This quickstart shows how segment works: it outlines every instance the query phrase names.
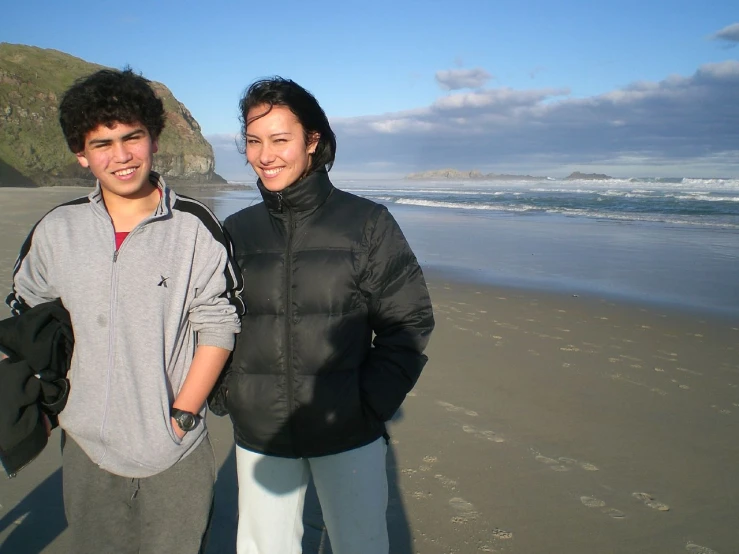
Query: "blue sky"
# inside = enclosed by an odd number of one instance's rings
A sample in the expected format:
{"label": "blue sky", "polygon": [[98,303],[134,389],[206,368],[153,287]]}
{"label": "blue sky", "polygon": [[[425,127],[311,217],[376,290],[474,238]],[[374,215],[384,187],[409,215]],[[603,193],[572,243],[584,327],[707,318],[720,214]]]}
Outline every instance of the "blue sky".
{"label": "blue sky", "polygon": [[249,178],[250,173],[237,154],[232,137],[238,133],[237,105],[240,94],[253,79],[276,74],[294,79],[315,94],[331,119],[338,137],[337,173],[349,176],[372,174],[394,176],[413,171],[445,167],[561,176],[575,169],[607,172],[614,175],[739,175],[739,9],[734,1],[622,1],[616,2],[471,0],[443,1],[302,1],[116,2],[102,1],[78,6],[41,0],[27,0],[4,5],[1,41],[58,49],[92,62],[119,68],[128,64],[151,79],[165,83],[191,111],[216,151],[218,172],[230,179]]}

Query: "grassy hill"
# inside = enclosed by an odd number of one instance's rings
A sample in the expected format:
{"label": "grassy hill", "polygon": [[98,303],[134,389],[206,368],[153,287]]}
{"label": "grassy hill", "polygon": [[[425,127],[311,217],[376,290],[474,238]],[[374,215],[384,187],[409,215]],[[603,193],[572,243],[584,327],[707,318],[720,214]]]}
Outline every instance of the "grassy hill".
{"label": "grassy hill", "polygon": [[[0,186],[80,184],[80,180],[91,181],[90,172],[79,166],[74,155],[68,150],[58,123],[58,104],[61,96],[74,81],[103,67],[55,50],[4,43],[0,43]],[[215,162],[212,148],[202,135],[200,127],[185,106],[176,99],[166,86],[160,83],[153,83],[153,87],[163,102],[167,115],[167,122],[159,142],[159,152],[155,156],[155,169],[164,175],[168,181],[202,183],[225,182],[215,172]]]}

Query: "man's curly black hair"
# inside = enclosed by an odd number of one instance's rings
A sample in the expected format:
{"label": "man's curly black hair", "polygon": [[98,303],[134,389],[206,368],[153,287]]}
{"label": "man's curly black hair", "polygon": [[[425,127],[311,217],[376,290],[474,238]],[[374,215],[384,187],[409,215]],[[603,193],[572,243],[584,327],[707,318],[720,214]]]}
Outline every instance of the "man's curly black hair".
{"label": "man's curly black hair", "polygon": [[131,124],[140,124],[146,127],[152,139],[156,141],[164,128],[165,114],[162,101],[157,97],[147,79],[134,73],[129,67],[121,71],[108,69],[101,70],[86,77],[79,79],[65,92],[59,107],[59,119],[64,136],[71,151],[76,154],[84,151],[86,134],[102,125],[110,127],[117,123]]}

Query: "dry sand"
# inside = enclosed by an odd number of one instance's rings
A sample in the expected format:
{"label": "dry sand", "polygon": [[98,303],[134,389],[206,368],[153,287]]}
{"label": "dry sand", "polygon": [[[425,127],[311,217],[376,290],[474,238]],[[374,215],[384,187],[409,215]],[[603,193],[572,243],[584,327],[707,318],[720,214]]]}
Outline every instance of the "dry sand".
{"label": "dry sand", "polygon": [[[524,554],[555,553],[661,553],[726,554],[739,552],[739,443],[739,321],[596,298],[523,291],[448,281],[443,275],[427,272],[438,323],[428,352],[430,363],[391,427],[389,521],[393,554],[501,552]],[[57,433],[43,455],[15,479],[0,481],[0,553],[66,553]],[[8,292],[13,260],[32,223],[55,204],[88,192],[84,189],[0,189],[0,296]],[[221,465],[210,553],[231,552],[235,528],[235,470],[229,420],[210,417],[211,436]],[[313,501],[308,502],[306,552],[321,551],[320,517]]]}

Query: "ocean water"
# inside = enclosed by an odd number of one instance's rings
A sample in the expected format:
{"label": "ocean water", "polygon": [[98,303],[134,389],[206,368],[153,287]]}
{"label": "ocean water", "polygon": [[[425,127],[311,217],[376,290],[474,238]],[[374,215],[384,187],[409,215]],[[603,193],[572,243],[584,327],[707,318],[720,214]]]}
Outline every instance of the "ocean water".
{"label": "ocean water", "polygon": [[566,216],[627,221],[640,221],[705,226],[739,230],[739,180],[705,179],[677,179],[667,183],[653,180],[613,180],[600,181],[567,181],[547,180],[538,182],[514,181],[497,182],[493,181],[436,181],[422,182],[406,181],[363,183],[354,181],[345,184],[355,192],[384,203],[453,209],[525,214],[561,214]]}
{"label": "ocean water", "polygon": [[[739,316],[739,180],[719,179],[676,179],[666,183],[649,180],[567,181],[463,181],[335,180],[336,186],[386,205],[395,216],[424,267],[452,274],[455,278],[505,285],[565,291],[574,294],[603,294],[646,302],[675,305]],[[220,218],[261,200],[256,190],[234,190],[214,193],[209,203]]]}

